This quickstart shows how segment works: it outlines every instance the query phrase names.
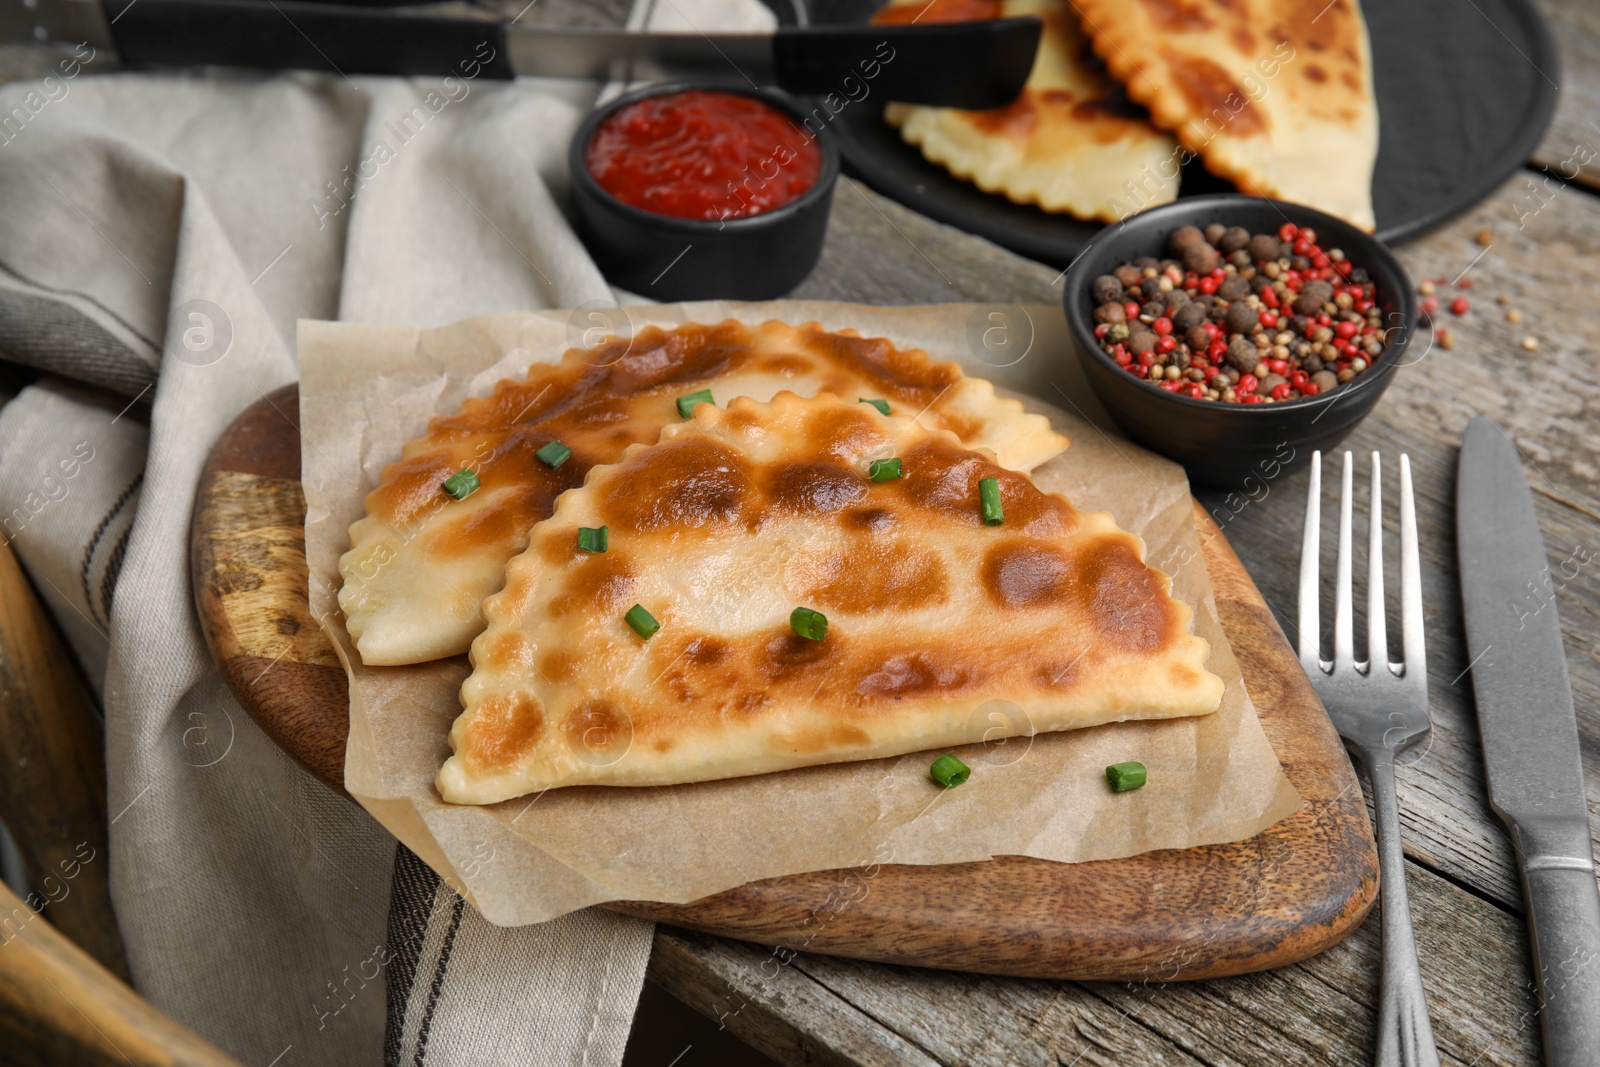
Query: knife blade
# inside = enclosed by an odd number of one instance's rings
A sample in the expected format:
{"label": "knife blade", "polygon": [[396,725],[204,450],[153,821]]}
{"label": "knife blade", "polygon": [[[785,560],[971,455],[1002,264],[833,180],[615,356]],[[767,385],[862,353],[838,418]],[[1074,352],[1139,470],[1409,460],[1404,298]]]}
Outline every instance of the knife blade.
{"label": "knife blade", "polygon": [[1600,1063],[1600,907],[1574,706],[1550,572],[1529,486],[1516,447],[1496,424],[1481,415],[1470,422],[1463,439],[1457,471],[1457,538],[1467,642],[1491,808],[1508,828],[1517,855],[1528,919],[1547,1063],[1561,1066]]}
{"label": "knife blade", "polygon": [[513,23],[401,13],[378,6],[279,0],[0,0],[0,41],[59,40],[112,50],[128,65],[208,65],[333,71],[342,74],[391,74],[506,79],[519,75],[648,81],[687,78],[725,81],[732,85],[772,85],[794,94],[837,98],[829,114],[871,95],[881,100],[975,109],[998,107],[1016,99],[1031,69],[1043,25],[1035,16],[960,23],[877,26],[850,24],[783,27],[772,33],[641,32],[520,26]]}

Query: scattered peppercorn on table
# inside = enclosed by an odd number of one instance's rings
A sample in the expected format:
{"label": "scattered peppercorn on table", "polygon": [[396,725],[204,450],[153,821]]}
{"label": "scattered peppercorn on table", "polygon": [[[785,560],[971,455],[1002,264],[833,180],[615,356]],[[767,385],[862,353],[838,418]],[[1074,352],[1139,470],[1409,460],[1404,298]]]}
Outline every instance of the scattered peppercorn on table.
{"label": "scattered peppercorn on table", "polygon": [[[1483,800],[1482,774],[1458,608],[1449,512],[1457,442],[1468,419],[1481,409],[1507,427],[1547,480],[1536,497],[1548,544],[1600,548],[1590,515],[1600,510],[1600,475],[1592,464],[1600,374],[1590,341],[1600,324],[1591,293],[1600,283],[1600,194],[1600,170],[1588,168],[1520,228],[1533,170],[1512,179],[1468,215],[1397,250],[1414,282],[1429,285],[1438,302],[1425,317],[1393,387],[1343,447],[1410,453],[1419,499],[1435,732],[1429,753],[1400,772],[1411,900],[1437,1043],[1446,1063],[1539,1064],[1539,1034],[1513,851]],[[1144,987],[1018,980],[885,966],[800,952],[790,953],[659,927],[651,978],[781,1063],[940,1064],[997,1067],[1034,1063],[1305,1064],[1371,1062],[1379,970],[1378,910],[1344,943],[1293,967],[1232,979]],[[957,300],[1060,305],[1060,273],[918,216],[848,180],[840,190],[822,263],[795,296],[901,304]],[[1292,638],[1304,473],[1282,477],[1255,497],[1199,492]],[[1572,138],[1594,142],[1583,118],[1600,98],[1600,71],[1568,67],[1565,106],[1540,161],[1553,167],[1570,155]],[[1600,585],[1584,573],[1556,593],[1572,640],[1588,648],[1587,622],[1600,612]],[[1600,692],[1600,660],[1580,654],[1569,657],[1576,692]],[[1600,57],[1600,18],[1573,2],[1566,17],[1587,30],[1582,46]],[[1579,700],[1579,726],[1587,750],[1600,746],[1600,705]]]}

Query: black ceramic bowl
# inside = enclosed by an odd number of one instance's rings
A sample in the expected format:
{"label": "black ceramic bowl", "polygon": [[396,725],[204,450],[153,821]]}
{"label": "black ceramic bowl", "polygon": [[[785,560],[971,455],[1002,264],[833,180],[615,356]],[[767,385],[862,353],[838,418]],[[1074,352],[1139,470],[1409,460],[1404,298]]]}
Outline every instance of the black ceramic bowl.
{"label": "black ceramic bowl", "polygon": [[[1265,198],[1228,194],[1185,199],[1135,215],[1093,237],[1067,273],[1063,301],[1073,343],[1094,391],[1119,427],[1134,441],[1183,465],[1193,483],[1226,488],[1247,487],[1308,463],[1314,450],[1333,448],[1370,412],[1400,367],[1417,318],[1414,290],[1402,266],[1384,245],[1349,224],[1311,208]],[[1103,351],[1094,336],[1092,281],[1141,256],[1165,258],[1168,235],[1185,224],[1203,228],[1212,223],[1244,227],[1254,233],[1276,231],[1285,221],[1314,229],[1321,247],[1340,250],[1370,276],[1389,331],[1390,345],[1361,376],[1325,394],[1269,404],[1247,405],[1201,400],[1169,393],[1127,372]]]}
{"label": "black ceramic bowl", "polygon": [[733,93],[762,101],[802,125],[808,114],[782,93],[725,85],[676,83],[653,85],[617,98],[585,117],[568,149],[578,233],[608,281],[631,292],[664,302],[698,299],[768,300],[785,294],[807,277],[819,258],[840,166],[839,150],[825,132],[815,139],[823,157],[816,184],[793,201],[761,214],[723,220],[686,219],[656,214],[625,203],[601,188],[586,167],[585,152],[599,125],[618,109],[645,98],[698,89]]}

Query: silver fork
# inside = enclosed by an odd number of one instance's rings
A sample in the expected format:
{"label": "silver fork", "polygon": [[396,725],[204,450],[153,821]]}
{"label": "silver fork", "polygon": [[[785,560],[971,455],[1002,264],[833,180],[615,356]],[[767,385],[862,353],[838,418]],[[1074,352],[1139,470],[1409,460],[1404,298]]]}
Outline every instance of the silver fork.
{"label": "silver fork", "polygon": [[1418,544],[1413,493],[1408,456],[1400,457],[1402,664],[1389,661],[1385,619],[1380,455],[1372,452],[1367,658],[1356,660],[1353,640],[1352,539],[1353,458],[1348,450],[1344,455],[1340,509],[1333,661],[1321,660],[1319,575],[1321,452],[1313,454],[1301,561],[1299,611],[1299,657],[1339,734],[1369,777],[1373,794],[1380,865],[1382,972],[1376,1063],[1380,1067],[1438,1067],[1439,1060],[1432,1033],[1410,917],[1399,825],[1395,772],[1396,756],[1430,733]]}

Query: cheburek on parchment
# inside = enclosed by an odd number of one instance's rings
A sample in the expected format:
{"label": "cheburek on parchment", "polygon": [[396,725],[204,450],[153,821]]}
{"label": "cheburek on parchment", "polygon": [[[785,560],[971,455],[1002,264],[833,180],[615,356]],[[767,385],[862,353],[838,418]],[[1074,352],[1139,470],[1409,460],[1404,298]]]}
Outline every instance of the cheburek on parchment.
{"label": "cheburek on parchment", "polygon": [[[464,653],[483,628],[482,601],[502,587],[505,563],[526,548],[530,527],[548,516],[558,495],[581,484],[592,466],[617,462],[630,445],[655,442],[664,426],[681,421],[675,399],[708,388],[718,404],[742,395],[765,401],[781,390],[884,400],[898,413],[918,415],[929,426],[953,431],[967,444],[992,450],[1004,467],[1026,471],[1062,452],[1069,442],[1014,399],[997,397],[990,382],[965,376],[954,362],[935,363],[921,349],[900,349],[886,339],[770,321],[753,326],[730,320],[668,329],[654,327],[586,349],[570,349],[558,363],[536,363],[522,380],[502,380],[490,396],[469,399],[455,415],[434,418],[424,435],[407,443],[365,501],[366,514],[350,527],[351,548],[340,559],[340,606],[361,659],[368,666],[418,663]],[[457,501],[440,489],[444,480],[464,469],[475,473],[480,487]],[[572,452],[555,467],[536,454],[556,440]]]}
{"label": "cheburek on parchment", "polygon": [[[1000,699],[1020,707],[1013,733],[1060,731],[1113,721],[1202,715],[1218,708],[1224,684],[1204,667],[1210,646],[1191,631],[1192,609],[1171,597],[1168,577],[1143,563],[1143,543],[1103,513],[1082,513],[949,434],[853,401],[779,393],[770,403],[699,404],[689,421],[667,426],[656,445],[630,447],[617,464],[597,467],[534,529],[528,549],[506,566],[506,587],[483,604],[488,627],[472,646],[472,665],[437,786],[449,802],[485,804],[552,787],[585,784],[644,786],[703,781],[953,746],[986,737],[985,705]],[[1004,521],[986,525],[980,509],[980,482],[997,479]],[[790,620],[797,606],[826,616],[822,638],[802,636]],[[636,604],[660,624],[647,638],[624,620]],[[607,528],[605,551],[580,549],[579,530]],[[872,460],[900,459],[900,476],[871,481]]]}

